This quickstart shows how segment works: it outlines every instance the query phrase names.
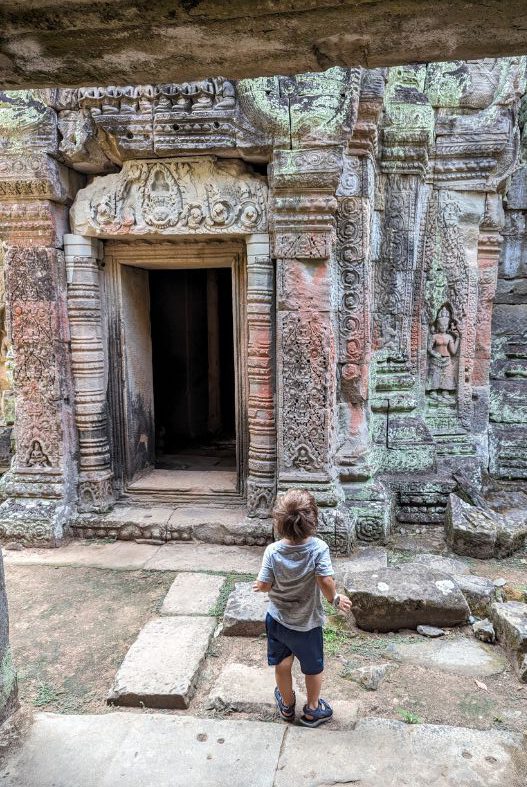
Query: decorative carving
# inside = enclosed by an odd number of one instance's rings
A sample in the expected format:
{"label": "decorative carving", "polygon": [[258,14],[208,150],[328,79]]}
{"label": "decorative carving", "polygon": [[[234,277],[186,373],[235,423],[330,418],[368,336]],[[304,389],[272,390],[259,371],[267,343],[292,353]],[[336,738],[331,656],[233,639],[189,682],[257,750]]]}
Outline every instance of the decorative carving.
{"label": "decorative carving", "polygon": [[449,307],[446,303],[438,311],[435,322],[431,329],[429,340],[428,352],[429,362],[426,389],[435,400],[443,402],[448,405],[452,405],[452,396],[457,392],[457,379],[456,358],[460,344],[460,335],[456,322],[453,318]]}
{"label": "decorative carving", "polygon": [[253,174],[239,161],[222,161],[210,158],[174,159],[161,163],[157,161],[125,162],[121,172],[96,179],[87,187],[79,192],[70,213],[74,232],[87,236],[111,237],[125,234],[129,235],[168,234],[245,234],[265,231],[267,227],[267,189],[263,179]]}
{"label": "decorative carving", "polygon": [[328,457],[328,431],[330,427],[330,413],[329,408],[331,384],[328,374],[333,353],[331,333],[327,324],[316,314],[285,313],[281,317],[282,378],[281,383],[281,412],[283,425],[281,461],[285,468],[293,468],[301,473],[321,471],[327,467]]}

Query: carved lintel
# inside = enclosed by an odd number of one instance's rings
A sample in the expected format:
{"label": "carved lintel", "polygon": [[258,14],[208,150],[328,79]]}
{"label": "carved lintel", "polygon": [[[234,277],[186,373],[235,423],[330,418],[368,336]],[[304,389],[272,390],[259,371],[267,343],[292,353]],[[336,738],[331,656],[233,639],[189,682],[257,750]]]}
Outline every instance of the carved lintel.
{"label": "carved lintel", "polygon": [[288,233],[280,232],[274,236],[274,241],[273,248],[275,257],[283,259],[307,259],[320,260],[330,258],[332,247],[332,237],[327,233],[305,232],[294,233],[290,232]]}

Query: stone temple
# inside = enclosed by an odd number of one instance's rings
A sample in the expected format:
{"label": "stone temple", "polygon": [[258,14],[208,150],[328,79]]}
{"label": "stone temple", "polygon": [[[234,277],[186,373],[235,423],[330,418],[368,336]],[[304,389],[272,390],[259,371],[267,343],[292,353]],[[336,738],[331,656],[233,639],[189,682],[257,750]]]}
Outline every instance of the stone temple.
{"label": "stone temple", "polygon": [[230,81],[219,77],[193,83],[3,92],[0,107],[0,232],[3,243],[2,329],[0,385],[2,399],[0,536],[5,540],[54,545],[67,535],[162,541],[199,539],[240,544],[262,544],[272,538],[271,511],[276,494],[291,487],[308,487],[320,505],[322,535],[338,553],[347,553],[355,541],[384,542],[393,531],[444,526],[450,494],[462,483],[477,499],[481,490],[502,502],[527,479],[527,267],[526,60],[519,57],[370,69],[332,68],[324,73]]}

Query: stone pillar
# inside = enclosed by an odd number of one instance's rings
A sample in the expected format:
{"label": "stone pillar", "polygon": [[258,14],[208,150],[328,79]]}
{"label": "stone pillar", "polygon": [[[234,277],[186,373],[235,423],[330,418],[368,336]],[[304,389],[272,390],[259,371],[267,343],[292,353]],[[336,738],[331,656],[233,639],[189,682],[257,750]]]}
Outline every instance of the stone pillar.
{"label": "stone pillar", "polygon": [[12,130],[3,138],[0,160],[0,232],[4,245],[8,334],[12,343],[14,388],[16,419],[14,428],[16,451],[9,471],[2,479],[2,491],[5,499],[0,508],[0,533],[3,537],[54,544],[60,539],[73,511],[75,496],[76,473],[71,374],[69,354],[69,329],[66,310],[66,282],[62,238],[67,221],[67,205],[71,200],[78,177],[61,165],[50,155],[59,148],[55,113],[44,106],[27,90],[5,100],[12,113]]}
{"label": "stone pillar", "polygon": [[113,491],[107,416],[107,390],[108,374],[101,308],[100,281],[101,273],[99,267],[102,256],[102,243],[96,239],[66,233],[64,237],[64,245],[68,283],[67,290],[68,315],[70,324],[72,369],[75,394],[75,415],[79,444],[78,506],[80,511],[101,513],[109,510],[113,503]]}
{"label": "stone pillar", "polygon": [[272,166],[274,253],[277,263],[278,488],[280,492],[293,487],[307,487],[314,493],[320,508],[321,530],[325,538],[336,551],[348,552],[351,541],[351,528],[343,504],[343,496],[336,468],[338,313],[338,289],[336,271],[336,239],[335,216],[337,206],[336,191],[342,167],[342,151],[336,147],[320,150],[275,151]]}
{"label": "stone pillar", "polygon": [[274,272],[270,254],[268,234],[255,234],[247,237],[247,320],[248,338],[247,369],[249,390],[248,395],[248,430],[249,434],[247,496],[248,515],[252,517],[269,518],[276,493],[276,436],[274,390],[274,363],[272,309],[274,290]]}
{"label": "stone pillar", "polygon": [[9,642],[9,626],[7,600],[6,594],[2,554],[0,549],[0,726],[4,721],[18,707],[17,688],[17,680]]}

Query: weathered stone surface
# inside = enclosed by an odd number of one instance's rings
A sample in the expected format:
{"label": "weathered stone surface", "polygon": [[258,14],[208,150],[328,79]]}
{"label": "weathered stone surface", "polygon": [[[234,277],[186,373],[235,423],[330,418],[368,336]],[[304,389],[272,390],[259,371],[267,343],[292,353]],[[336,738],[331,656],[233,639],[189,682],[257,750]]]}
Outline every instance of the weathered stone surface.
{"label": "weathered stone surface", "polygon": [[108,697],[108,704],[156,708],[187,708],[193,695],[198,674],[216,624],[215,619],[210,617],[191,617],[180,616],[153,619],[146,624],[129,650],[118,672]]}
{"label": "weathered stone surface", "polygon": [[393,631],[403,628],[415,628],[419,625],[454,626],[466,621],[470,613],[467,603],[454,581],[446,574],[431,570],[425,573],[421,571],[406,571],[403,567],[399,569],[394,568],[354,575],[348,578],[346,591],[353,604],[352,610],[358,626],[366,630]]}
{"label": "weathered stone surface", "polygon": [[98,787],[125,784],[129,787],[143,787],[150,784],[166,787],[187,787],[191,784],[201,785],[228,784],[234,787],[272,787],[285,726],[254,721],[226,721],[165,714],[116,712],[102,715],[62,715],[46,713],[38,714],[24,745],[13,752],[7,764],[0,772],[0,781],[7,787]]}
{"label": "weathered stone surface", "polygon": [[457,495],[450,494],[446,516],[446,531],[449,544],[456,553],[482,559],[486,559],[494,557],[504,557],[513,553],[522,547],[527,536],[527,521],[523,519],[517,520],[489,510],[484,510],[471,505],[460,499]]}
{"label": "weathered stone surface", "polygon": [[431,626],[423,625],[419,625],[417,628],[417,632],[423,636],[430,638],[437,638],[445,635],[444,629],[439,628]]}
{"label": "weathered stone surface", "polygon": [[415,556],[412,562],[414,564],[419,564],[444,573],[452,575],[458,575],[469,574],[470,569],[466,562],[458,558],[450,557],[428,553],[422,553]]}
{"label": "weathered stone surface", "polygon": [[525,682],[527,678],[527,673],[525,669],[525,657],[527,653],[527,604],[514,601],[496,602],[491,607],[489,616],[494,626],[497,639],[509,652],[520,677]]}
{"label": "weathered stone surface", "polygon": [[302,734],[301,728],[290,728],[285,742],[276,776],[275,787],[307,787],[337,784],[358,783],[363,787],[396,786],[419,779],[419,783],[443,787],[462,785],[469,787],[502,787],[505,783],[520,787],[522,783],[525,754],[521,735],[492,730],[484,731],[439,725],[408,725],[401,722],[381,719],[363,719],[358,722],[354,731],[330,733],[326,730],[311,730],[311,738]]}
{"label": "weathered stone surface", "polygon": [[357,683],[365,689],[371,691],[376,691],[390,672],[394,670],[395,665],[388,663],[383,663],[355,668],[343,667],[342,676],[349,680]]}
{"label": "weathered stone surface", "polygon": [[481,641],[493,644],[496,638],[494,627],[488,618],[473,623],[472,627],[475,637]]}
{"label": "weathered stone surface", "polygon": [[224,615],[222,633],[227,636],[247,636],[251,637],[258,636],[265,632],[265,619],[267,611],[268,599],[267,594],[252,591],[252,582],[240,582],[235,584],[235,587],[228,599]]}
{"label": "weathered stone surface", "polygon": [[348,574],[359,573],[366,571],[372,571],[387,567],[387,550],[383,547],[359,547],[349,559],[342,559],[338,558],[333,561],[333,565],[335,572],[335,578],[337,582],[345,585]]}
{"label": "weathered stone surface", "polygon": [[160,613],[164,615],[209,615],[217,600],[220,591],[225,581],[225,577],[201,573],[181,573],[176,577],[163,601]]}
{"label": "weathered stone surface", "polygon": [[4,570],[2,552],[0,548],[0,726],[13,711],[17,706],[17,678],[9,641],[9,623]]}
{"label": "weathered stone surface", "polygon": [[457,637],[453,639],[442,639],[408,643],[391,643],[388,648],[386,654],[399,662],[414,664],[435,670],[477,677],[483,677],[501,673],[506,667],[506,661],[498,650],[475,640],[471,638]]}
{"label": "weathered stone surface", "polygon": [[469,574],[463,575],[456,574],[452,577],[463,594],[467,602],[472,613],[478,616],[487,615],[491,605],[496,599],[496,588],[492,580],[482,577]]}
{"label": "weathered stone surface", "polygon": [[[215,682],[209,695],[208,702],[210,706],[218,710],[227,710],[246,712],[269,712],[276,708],[274,696],[274,690],[276,685],[273,668],[267,667],[257,667],[239,663],[230,663],[225,666]],[[298,696],[298,688],[295,681],[293,687]]]}

